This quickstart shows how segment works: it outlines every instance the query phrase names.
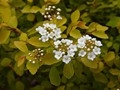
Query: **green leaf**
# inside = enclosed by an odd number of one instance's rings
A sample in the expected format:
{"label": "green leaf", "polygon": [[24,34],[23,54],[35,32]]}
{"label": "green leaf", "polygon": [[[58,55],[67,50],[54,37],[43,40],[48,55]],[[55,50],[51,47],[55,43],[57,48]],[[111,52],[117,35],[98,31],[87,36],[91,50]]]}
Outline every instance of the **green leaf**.
{"label": "green leaf", "polygon": [[70,33],[70,37],[71,36],[76,39],[80,38],[81,36],[81,34],[79,30],[78,29],[74,29],[76,30],[72,30]]}
{"label": "green leaf", "polygon": [[14,90],[24,90],[24,85],[21,81],[17,81],[15,85],[16,89]]}
{"label": "green leaf", "polygon": [[31,28],[27,30],[27,34],[28,36],[32,35],[36,33],[36,30],[35,30],[38,26],[42,26],[43,22],[39,22],[37,23]]}
{"label": "green leaf", "polygon": [[23,52],[27,53],[28,51],[28,49],[26,43],[22,41],[14,41],[15,46],[20,50]]}
{"label": "green leaf", "polygon": [[79,21],[78,26],[79,28],[84,29],[88,29],[88,26],[85,25],[85,22],[81,21]]}
{"label": "green leaf", "polygon": [[103,26],[97,23],[96,27],[98,31],[102,31],[104,32],[109,29],[108,28],[107,26]]}
{"label": "green leaf", "polygon": [[22,41],[26,41],[28,38],[27,34],[25,33],[21,33],[20,37],[18,38]]}
{"label": "green leaf", "polygon": [[42,10],[40,8],[36,6],[32,6],[30,10],[31,13],[36,13]]}
{"label": "green leaf", "polygon": [[96,69],[97,67],[97,62],[98,64],[97,60],[91,61],[86,58],[81,58],[80,62],[81,60],[83,64],[88,67]]}
{"label": "green leaf", "polygon": [[114,88],[116,86],[116,82],[114,81],[110,81],[109,83],[108,81],[107,87],[112,88]]}
{"label": "green leaf", "polygon": [[2,0],[0,3],[0,15],[3,21],[6,23],[8,22],[10,18],[12,13],[11,14],[11,10],[9,4],[5,1]]}
{"label": "green leaf", "polygon": [[40,8],[36,6],[32,6],[32,8],[30,5],[26,5],[21,11],[23,12],[21,13],[37,13],[37,12],[42,10]]}
{"label": "green leaf", "polygon": [[104,57],[104,59],[107,63],[108,62],[114,59],[115,57],[115,53],[112,51],[108,52]]}
{"label": "green leaf", "polygon": [[74,70],[73,65],[72,63],[67,63],[69,64],[65,64],[63,70],[63,74],[66,78],[70,79],[74,74]]}
{"label": "green leaf", "polygon": [[108,39],[107,33],[106,35],[105,32],[101,31],[95,31],[91,34],[93,35],[100,38],[104,39]]}
{"label": "green leaf", "polygon": [[40,41],[38,37],[32,37],[26,41],[28,42],[28,43],[34,46],[39,47],[48,47],[50,45],[49,42],[44,42]]}
{"label": "green leaf", "polygon": [[17,75],[22,76],[24,73],[25,64],[22,64],[22,65],[18,67],[17,64],[18,63],[15,63],[14,68],[14,70]]}
{"label": "green leaf", "polygon": [[0,29],[0,44],[4,44],[6,42],[9,37],[10,33],[10,31],[5,29]]}
{"label": "green leaf", "polygon": [[0,62],[1,66],[5,66],[3,67],[9,66],[12,61],[12,60],[8,58],[4,58],[1,62],[1,64]]}
{"label": "green leaf", "polygon": [[8,22],[6,23],[11,27],[16,28],[18,24],[17,17],[15,16],[11,16]]}
{"label": "green leaf", "polygon": [[39,69],[40,65],[38,61],[37,60],[35,64],[34,62],[34,64],[28,61],[26,65],[27,69],[29,70],[32,75],[36,74],[37,70]]}
{"label": "green leaf", "polygon": [[17,62],[17,66],[19,67],[24,64],[25,60],[25,57],[22,57],[18,59]]}
{"label": "green leaf", "polygon": [[94,76],[95,80],[105,84],[109,81],[108,80],[104,74],[102,73],[97,73],[99,74],[94,74]]}
{"label": "green leaf", "polygon": [[108,21],[106,25],[113,27],[117,27],[117,26],[120,21],[120,17],[114,16],[116,17],[113,17]]}
{"label": "green leaf", "polygon": [[77,22],[80,16],[80,14],[79,10],[74,11],[71,15],[71,19],[72,23]]}
{"label": "green leaf", "polygon": [[28,14],[27,16],[27,20],[30,21],[34,21],[35,17],[35,15],[33,14]]}
{"label": "green leaf", "polygon": [[7,76],[7,81],[9,85],[14,85],[15,81],[15,77],[13,71],[9,70],[11,71],[8,71]]}
{"label": "green leaf", "polygon": [[21,11],[23,12],[21,13],[30,13],[31,6],[30,5],[26,5]]}
{"label": "green leaf", "polygon": [[104,32],[109,29],[108,28],[108,27],[100,25],[100,24],[93,22],[89,25],[88,31],[87,29],[87,32],[91,32],[96,31]]}
{"label": "green leaf", "polygon": [[60,86],[56,89],[59,90],[65,90],[65,86],[63,85],[61,86]]}
{"label": "green leaf", "polygon": [[103,62],[99,62],[98,64],[98,68],[96,69],[91,68],[90,70],[94,73],[100,73],[103,69],[104,71],[104,63]]}
{"label": "green leaf", "polygon": [[42,58],[43,63],[46,65],[50,65],[54,64],[58,62],[59,62],[61,61],[54,58],[54,54],[52,53],[46,53]]}
{"label": "green leaf", "polygon": [[109,72],[113,75],[120,75],[120,70],[116,69],[110,69]]}
{"label": "green leaf", "polygon": [[57,27],[59,27],[63,25],[67,22],[67,19],[64,17],[62,17],[62,20],[57,21],[56,25],[57,23]]}
{"label": "green leaf", "polygon": [[66,26],[61,26],[60,28],[63,33],[67,28]]}
{"label": "green leaf", "polygon": [[51,84],[56,85],[54,86],[59,86],[61,81],[59,74],[59,73],[56,67],[52,67],[49,73],[49,77]]}

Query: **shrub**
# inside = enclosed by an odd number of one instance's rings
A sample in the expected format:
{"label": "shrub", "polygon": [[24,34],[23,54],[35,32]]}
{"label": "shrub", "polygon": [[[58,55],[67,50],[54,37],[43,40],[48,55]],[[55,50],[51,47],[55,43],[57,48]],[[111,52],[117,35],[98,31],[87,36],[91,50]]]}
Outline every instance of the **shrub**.
{"label": "shrub", "polygon": [[120,0],[0,0],[0,73],[1,71],[0,80],[0,90],[53,90],[51,89],[58,90],[120,90],[120,28],[120,18],[119,14],[120,6]]}

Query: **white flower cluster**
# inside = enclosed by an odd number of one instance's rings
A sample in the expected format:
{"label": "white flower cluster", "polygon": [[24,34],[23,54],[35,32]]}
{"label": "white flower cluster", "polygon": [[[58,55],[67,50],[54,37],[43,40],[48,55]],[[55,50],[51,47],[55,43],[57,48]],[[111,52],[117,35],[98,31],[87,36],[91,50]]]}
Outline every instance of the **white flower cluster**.
{"label": "white flower cluster", "polygon": [[56,50],[53,51],[53,52],[55,55],[55,57],[57,60],[62,59],[63,62],[67,64],[70,62],[72,57],[74,57],[75,53],[76,50],[77,52],[77,46],[73,44],[73,41],[68,39],[61,39],[63,40],[58,40],[54,42],[54,43]]}
{"label": "white flower cluster", "polygon": [[88,59],[93,61],[96,57],[97,54],[98,56],[101,52],[101,49],[98,47],[102,46],[102,43],[101,42],[96,40],[96,38],[93,38],[88,35],[86,35],[82,37],[78,39],[78,40],[77,44],[73,44],[73,41],[68,39],[66,39],[58,40],[54,42],[55,48],[56,50],[53,51],[54,55],[55,53],[54,57],[58,60],[62,59],[63,62],[67,64],[70,62],[72,57],[74,57],[74,56],[77,50],[78,52],[78,56],[83,57],[87,56]]}
{"label": "white flower cluster", "polygon": [[79,50],[80,48],[78,55],[78,56],[83,57],[85,57],[87,54],[87,58],[90,60],[94,60],[96,57],[97,54],[98,56],[101,52],[101,49],[98,47],[102,46],[102,43],[101,42],[96,40],[96,38],[93,38],[88,35],[84,36],[78,39],[78,43],[77,46]]}
{"label": "white flower cluster", "polygon": [[60,29],[61,28],[57,28],[56,24],[52,24],[46,23],[47,24],[43,24],[43,27],[39,26],[40,27],[36,28],[36,32],[37,30],[41,36],[42,37],[38,39],[41,40],[43,42],[45,42],[49,40],[50,39],[56,40],[61,37],[61,33],[62,33]]}
{"label": "white flower cluster", "polygon": [[28,55],[32,58],[28,61],[34,64],[38,59],[40,62],[42,61],[41,58],[44,54],[44,50],[43,50],[39,48],[37,49],[31,50],[33,51],[28,53]]}
{"label": "white flower cluster", "polygon": [[45,17],[43,18],[51,20],[54,18],[57,18],[59,20],[63,19],[62,18],[60,14],[61,10],[60,8],[56,8],[56,6],[49,6],[45,8],[45,12],[41,14]]}

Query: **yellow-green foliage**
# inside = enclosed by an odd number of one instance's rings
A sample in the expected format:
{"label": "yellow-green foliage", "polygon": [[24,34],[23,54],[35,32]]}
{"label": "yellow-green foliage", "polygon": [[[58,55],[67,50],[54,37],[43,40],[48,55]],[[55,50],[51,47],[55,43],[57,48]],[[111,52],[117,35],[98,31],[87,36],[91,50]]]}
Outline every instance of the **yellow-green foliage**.
{"label": "yellow-green foliage", "polygon": [[[0,0],[0,73],[0,90],[119,90],[120,88],[120,0]],[[74,41],[74,44],[76,44],[78,39],[84,35],[89,35],[96,38],[101,41],[103,45],[101,48],[101,54],[92,61],[88,60],[87,57],[78,57],[76,54],[68,64],[63,63],[61,59],[57,60],[54,56],[53,50],[55,49],[54,42],[51,38],[48,42],[43,42],[39,40],[40,36],[36,29],[39,26],[41,26],[46,23],[54,23],[57,27],[61,29],[61,39],[66,38]],[[58,21],[55,17],[51,19],[53,20],[45,19],[43,13],[45,12],[45,8],[50,5],[53,5],[61,9],[61,15],[62,19]],[[36,53],[41,50],[44,51],[42,56],[40,58]]]}

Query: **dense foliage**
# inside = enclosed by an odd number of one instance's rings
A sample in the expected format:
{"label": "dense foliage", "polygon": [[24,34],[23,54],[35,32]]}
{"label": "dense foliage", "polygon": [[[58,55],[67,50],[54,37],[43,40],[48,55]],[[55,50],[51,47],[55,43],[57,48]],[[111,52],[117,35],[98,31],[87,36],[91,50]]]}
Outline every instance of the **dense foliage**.
{"label": "dense foliage", "polygon": [[[119,90],[120,88],[120,11],[120,0],[0,0],[0,73],[0,90]],[[93,52],[89,51],[93,50]]]}

